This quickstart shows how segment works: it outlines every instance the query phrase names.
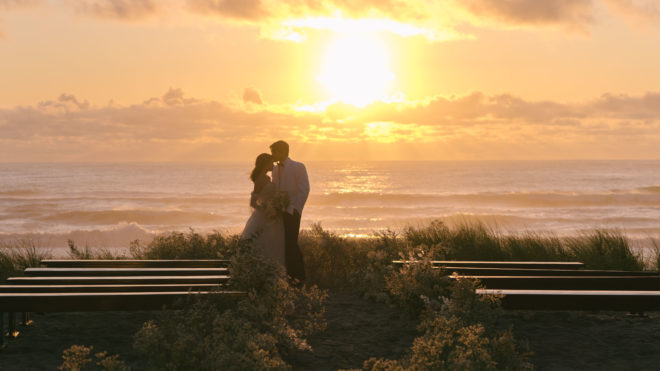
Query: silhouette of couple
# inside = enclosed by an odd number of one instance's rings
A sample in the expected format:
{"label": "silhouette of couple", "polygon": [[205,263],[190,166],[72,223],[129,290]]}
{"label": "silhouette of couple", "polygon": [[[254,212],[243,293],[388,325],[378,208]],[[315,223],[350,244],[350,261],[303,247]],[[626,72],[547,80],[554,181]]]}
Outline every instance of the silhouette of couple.
{"label": "silhouette of couple", "polygon": [[[289,158],[289,145],[285,142],[280,140],[270,145],[271,154],[263,153],[256,158],[255,165],[250,177],[254,185],[250,200],[250,206],[254,209],[242,233],[242,238],[252,242],[257,252],[285,267],[289,276],[302,282],[306,279],[302,254],[298,245],[298,237],[302,212],[310,190],[309,182],[305,165]],[[268,176],[267,172],[272,172],[272,179]]]}

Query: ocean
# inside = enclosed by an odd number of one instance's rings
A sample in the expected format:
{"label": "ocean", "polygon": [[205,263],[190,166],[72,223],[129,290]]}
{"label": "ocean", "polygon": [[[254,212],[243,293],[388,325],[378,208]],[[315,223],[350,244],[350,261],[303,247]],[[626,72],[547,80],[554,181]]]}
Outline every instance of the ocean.
{"label": "ocean", "polygon": [[[570,235],[596,229],[618,229],[633,238],[660,237],[660,161],[507,161],[369,162],[310,162],[306,163],[311,185],[311,193],[303,214],[302,228],[317,223],[342,235],[367,236],[384,229],[400,230],[408,226],[423,225],[436,218],[450,223],[481,221],[504,233],[532,231],[560,235]],[[132,240],[149,241],[157,232],[193,230],[201,232],[217,230],[231,233],[240,232],[251,211],[248,204],[252,186],[248,178],[252,166],[250,162],[235,163],[143,163],[139,164],[47,163],[0,163],[0,241],[28,239],[44,247],[64,249],[69,239],[81,246],[108,248],[126,248]]]}

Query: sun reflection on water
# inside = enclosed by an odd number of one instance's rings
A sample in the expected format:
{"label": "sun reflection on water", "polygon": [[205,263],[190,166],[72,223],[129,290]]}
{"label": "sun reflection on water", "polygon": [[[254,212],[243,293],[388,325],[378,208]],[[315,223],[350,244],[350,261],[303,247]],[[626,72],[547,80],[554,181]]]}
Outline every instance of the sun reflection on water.
{"label": "sun reflection on water", "polygon": [[372,194],[382,193],[392,186],[390,177],[368,166],[354,165],[342,168],[336,170],[336,176],[328,184],[326,194],[336,193],[340,194],[361,193],[368,193]]}

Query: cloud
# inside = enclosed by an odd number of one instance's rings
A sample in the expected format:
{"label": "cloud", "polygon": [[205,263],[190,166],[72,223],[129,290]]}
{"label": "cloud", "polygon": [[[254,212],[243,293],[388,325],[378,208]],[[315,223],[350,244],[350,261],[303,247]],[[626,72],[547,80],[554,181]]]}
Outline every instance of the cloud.
{"label": "cloud", "polygon": [[627,18],[635,24],[642,22],[646,24],[652,24],[657,22],[660,18],[660,4],[655,0],[603,0],[614,12]]}
{"label": "cloud", "polygon": [[264,104],[262,99],[259,91],[253,88],[245,88],[243,94],[243,102],[246,103],[252,103],[260,105]]}
{"label": "cloud", "polygon": [[593,0],[587,0],[466,0],[460,2],[464,8],[477,17],[494,20],[503,24],[516,25],[554,25],[558,24],[573,27],[582,28],[591,23],[593,19]]}
{"label": "cloud", "polygon": [[220,148],[230,148],[235,145],[239,154],[246,150],[245,143],[259,144],[260,139],[267,142],[274,137],[284,137],[305,123],[320,124],[320,118],[294,112],[283,114],[276,112],[246,112],[219,102],[187,98],[180,89],[171,89],[160,97],[155,97],[138,104],[126,106],[95,106],[72,95],[63,94],[56,99],[44,101],[32,106],[0,109],[0,158],[6,161],[38,160],[49,161],[67,160],[84,161],[92,158],[123,161],[197,159],[191,153],[202,148],[213,147],[206,152],[213,154]]}
{"label": "cloud", "polygon": [[[17,9],[28,8],[42,3],[42,0],[0,0],[0,15],[5,12]],[[5,39],[7,35],[5,33],[1,27],[2,25],[0,22],[0,40]]]}
{"label": "cloud", "polygon": [[354,2],[338,0],[187,0],[188,8],[196,13],[252,24],[261,28],[264,37],[297,41],[305,40],[307,30],[358,31],[387,31],[404,36],[424,36],[431,40],[443,40],[464,37],[453,27],[456,23],[452,6],[438,6],[436,1],[424,0],[407,1],[401,0],[373,0]]}
{"label": "cloud", "polygon": [[[100,18],[130,21],[139,21],[156,15],[179,14],[186,10],[197,15],[214,17],[224,22],[237,22],[258,27],[265,38],[300,42],[306,39],[309,33],[320,30],[338,32],[390,32],[404,37],[421,36],[433,42],[475,38],[470,32],[483,27],[502,29],[520,28],[537,29],[553,28],[584,33],[606,13],[599,12],[602,5],[611,10],[610,15],[626,17],[634,22],[642,21],[652,23],[660,19],[660,5],[654,0],[417,0],[371,0],[357,1],[335,0],[188,0],[184,1],[164,0],[64,0],[65,4],[76,9],[79,13]],[[0,0],[0,11],[42,3],[44,0]]]}
{"label": "cloud", "polygon": [[339,12],[344,16],[351,18],[362,18],[377,15],[385,15],[395,19],[399,17],[419,17],[423,15],[420,6],[429,2],[425,1],[383,0],[370,0],[355,2],[340,0],[187,0],[190,8],[196,11],[204,13],[214,13],[218,15],[251,20],[265,20],[275,17],[310,17],[329,16]]}
{"label": "cloud", "polygon": [[27,7],[39,4],[43,1],[41,0],[0,0],[0,10],[14,9],[19,8]]}
{"label": "cloud", "polygon": [[215,16],[228,20],[251,24],[259,27],[264,37],[302,42],[310,30],[390,32],[403,36],[424,36],[430,41],[442,41],[475,37],[464,30],[482,27],[501,29],[522,28],[532,29],[551,28],[584,33],[606,13],[599,12],[602,4],[611,10],[610,15],[626,17],[633,20],[655,21],[660,18],[660,6],[656,0],[447,0],[443,1],[425,0],[370,0],[364,1],[320,0],[187,0],[188,8],[198,14]]}
{"label": "cloud", "polygon": [[626,3],[626,0],[448,0],[444,1],[422,0],[374,0],[354,2],[342,0],[186,0],[189,8],[197,13],[250,23],[261,27],[263,36],[299,41],[304,39],[308,29],[340,30],[387,31],[404,36],[423,36],[432,41],[439,41],[473,37],[464,32],[465,26],[504,28],[521,28],[556,27],[571,30],[586,31],[594,21],[597,1],[604,1]]}
{"label": "cloud", "polygon": [[188,0],[188,6],[193,10],[200,13],[213,13],[230,18],[245,20],[256,20],[264,18],[268,16],[268,12],[263,8],[261,0]]}
{"label": "cloud", "polygon": [[181,89],[171,88],[162,95],[129,106],[96,106],[69,93],[32,105],[0,110],[0,158],[6,161],[84,161],[94,158],[107,161],[236,160],[251,158],[276,138],[285,138],[313,159],[348,159],[352,156],[369,156],[373,159],[390,159],[396,152],[399,159],[437,159],[446,157],[472,159],[551,158],[610,158],[614,157],[647,158],[655,156],[660,142],[660,92],[635,96],[606,94],[587,102],[571,104],[548,101],[532,101],[506,94],[490,95],[479,93],[450,97],[431,97],[425,100],[374,103],[362,109],[340,104],[331,105],[318,112],[306,112],[289,105],[275,105],[264,103],[250,107],[187,97]]}
{"label": "cloud", "polygon": [[154,0],[85,0],[81,1],[76,1],[74,7],[81,13],[90,15],[101,18],[124,20],[130,21],[144,19],[156,13],[158,9]]}

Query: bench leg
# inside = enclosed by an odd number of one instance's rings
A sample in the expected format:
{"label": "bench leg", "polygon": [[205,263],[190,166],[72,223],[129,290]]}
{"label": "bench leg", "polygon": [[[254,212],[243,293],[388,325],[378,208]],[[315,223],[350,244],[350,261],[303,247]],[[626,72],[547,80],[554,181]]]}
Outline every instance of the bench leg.
{"label": "bench leg", "polygon": [[6,347],[5,337],[4,326],[4,317],[5,313],[4,312],[0,312],[0,349],[2,349]]}
{"label": "bench leg", "polygon": [[19,333],[16,329],[15,313],[13,312],[8,312],[8,334],[9,338],[17,338],[19,334]]}
{"label": "bench leg", "polygon": [[30,312],[23,312],[22,315],[22,325],[27,326],[31,325],[33,322],[30,318]]}

